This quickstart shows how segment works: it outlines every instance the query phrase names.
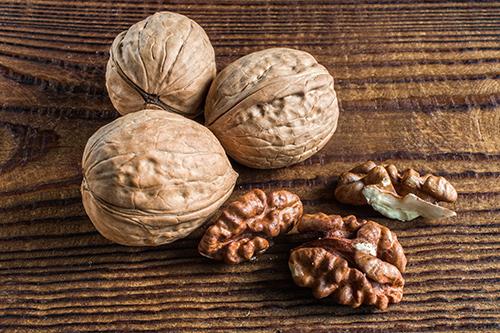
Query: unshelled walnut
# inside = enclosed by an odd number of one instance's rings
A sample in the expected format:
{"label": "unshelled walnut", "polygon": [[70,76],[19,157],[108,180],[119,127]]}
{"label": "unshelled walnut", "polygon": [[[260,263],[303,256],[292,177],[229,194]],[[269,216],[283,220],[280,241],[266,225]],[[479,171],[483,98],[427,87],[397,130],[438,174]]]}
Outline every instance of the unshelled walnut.
{"label": "unshelled walnut", "polygon": [[105,237],[119,244],[141,246],[168,243],[186,236],[215,212],[232,193],[237,177],[222,147],[214,135],[205,127],[182,116],[159,110],[144,110],[123,116],[102,127],[88,141],[82,158],[83,178],[81,189],[84,208],[98,231]]}
{"label": "unshelled walnut", "polygon": [[210,88],[205,105],[205,116],[206,124],[219,139],[229,155],[239,162],[250,167],[263,169],[283,167],[303,161],[318,151],[329,141],[336,129],[339,110],[332,77],[324,66],[320,65],[313,56],[306,52],[287,48],[272,48],[246,55],[230,64],[217,75]]}
{"label": "unshelled walnut", "polygon": [[428,174],[422,176],[416,171],[412,169],[407,169],[400,173],[394,165],[376,165],[373,161],[368,161],[341,175],[335,192],[335,196],[339,202],[355,205],[363,205],[368,204],[385,216],[405,221],[421,216],[425,218],[436,219],[455,216],[455,212],[435,204],[440,201],[451,203],[457,201],[457,193],[453,186],[444,178]]}
{"label": "unshelled walnut", "polygon": [[115,38],[110,50],[110,55],[106,71],[106,86],[112,103],[121,114],[125,114],[145,109],[161,109],[180,114],[192,118],[201,112],[201,107],[211,82],[216,75],[215,53],[206,33],[196,22],[182,15],[170,12],[159,12],[131,26],[128,30],[121,33]]}
{"label": "unshelled walnut", "polygon": [[303,207],[299,197],[293,193],[283,190],[266,193],[259,189],[254,189],[228,205],[222,212],[214,224],[207,229],[200,242],[198,248],[200,254],[212,259],[223,261],[229,264],[235,264],[253,259],[255,255],[263,252],[270,247],[272,238],[289,231],[299,220],[302,215]]}
{"label": "unshelled walnut", "polygon": [[403,294],[404,281],[402,274],[405,270],[407,262],[402,248],[395,234],[385,227],[372,221],[360,220],[353,216],[341,217],[337,215],[319,214],[305,214],[297,226],[298,232],[319,232],[322,238],[308,242],[292,250],[289,260],[289,265],[294,281],[298,286],[312,288],[313,294],[316,298],[330,297],[340,304],[356,307],[363,305],[373,305],[381,309],[386,309],[390,303],[397,303],[401,301]]}

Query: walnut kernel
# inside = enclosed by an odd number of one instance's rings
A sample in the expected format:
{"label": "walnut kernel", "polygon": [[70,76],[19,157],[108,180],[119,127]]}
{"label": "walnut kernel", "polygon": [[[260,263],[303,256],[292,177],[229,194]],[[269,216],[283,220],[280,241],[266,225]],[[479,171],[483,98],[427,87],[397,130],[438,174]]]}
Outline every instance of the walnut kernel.
{"label": "walnut kernel", "polygon": [[200,241],[198,248],[200,254],[209,258],[223,261],[230,264],[235,264],[253,259],[255,255],[264,252],[270,247],[272,238],[289,231],[298,221],[302,215],[303,207],[298,196],[290,192],[283,190],[266,193],[258,189],[254,189],[228,205],[222,212],[214,224],[208,228]]}
{"label": "walnut kernel", "polygon": [[362,205],[369,204],[383,215],[388,217],[405,221],[414,219],[420,216],[430,219],[436,219],[455,216],[455,212],[435,204],[439,201],[451,203],[457,201],[457,193],[453,186],[444,178],[428,174],[423,176],[412,169],[407,169],[400,174],[394,165],[376,165],[373,161],[368,161],[341,175],[335,192],[335,196],[339,202],[355,205]]}
{"label": "walnut kernel", "polygon": [[405,270],[407,261],[396,235],[387,228],[372,221],[359,220],[352,216],[342,217],[335,215],[319,214],[305,214],[297,227],[300,232],[320,232],[322,238],[308,242],[292,250],[289,260],[289,267],[294,281],[298,286],[312,288],[313,294],[316,298],[332,297],[338,303],[355,307],[362,305],[373,305],[381,309],[386,309],[390,303],[397,303],[401,301],[403,293],[404,281],[402,274]]}

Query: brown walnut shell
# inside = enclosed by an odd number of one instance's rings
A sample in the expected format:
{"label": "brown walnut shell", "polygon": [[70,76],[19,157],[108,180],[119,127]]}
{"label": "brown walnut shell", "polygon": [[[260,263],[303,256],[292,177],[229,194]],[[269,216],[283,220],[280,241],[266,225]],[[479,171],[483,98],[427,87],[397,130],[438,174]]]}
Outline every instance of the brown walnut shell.
{"label": "brown walnut shell", "polygon": [[205,106],[205,114],[206,124],[219,139],[229,155],[239,162],[250,167],[263,169],[283,167],[303,161],[325,146],[336,130],[339,109],[332,77],[324,66],[320,65],[313,56],[306,52],[287,48],[273,48],[252,53],[237,60],[221,71],[212,84],[208,94]]}
{"label": "brown walnut shell", "polygon": [[364,305],[373,305],[381,309],[386,309],[390,303],[397,303],[401,301],[403,293],[404,281],[402,274],[405,270],[407,261],[402,248],[395,234],[385,227],[372,221],[359,220],[352,216],[342,218],[337,215],[305,214],[297,228],[299,232],[320,232],[324,238],[306,243],[292,250],[289,260],[289,265],[294,281],[298,286],[312,288],[315,298],[332,297],[337,303],[357,307]]}
{"label": "brown walnut shell", "polygon": [[211,82],[216,75],[215,53],[206,33],[197,23],[185,16],[170,12],[159,12],[131,26],[128,30],[121,33],[115,38],[110,50],[110,55],[106,71],[106,85],[111,101],[121,115],[145,109],[161,109],[180,114],[192,118],[201,112],[201,107]]}
{"label": "brown walnut shell", "polygon": [[200,242],[198,248],[200,254],[212,259],[223,261],[229,264],[235,264],[253,259],[255,255],[263,252],[270,247],[272,238],[289,231],[299,220],[302,215],[303,207],[299,197],[293,193],[283,190],[266,193],[258,188],[248,192],[227,206],[213,225],[207,229]]}
{"label": "brown walnut shell", "polygon": [[82,159],[83,179],[81,189],[84,207],[93,224],[104,237],[121,244],[138,246],[168,243],[186,236],[211,216],[231,194],[238,175],[233,169],[222,147],[216,138],[207,128],[187,118],[160,110],[144,110],[123,116],[102,127],[88,140]]}

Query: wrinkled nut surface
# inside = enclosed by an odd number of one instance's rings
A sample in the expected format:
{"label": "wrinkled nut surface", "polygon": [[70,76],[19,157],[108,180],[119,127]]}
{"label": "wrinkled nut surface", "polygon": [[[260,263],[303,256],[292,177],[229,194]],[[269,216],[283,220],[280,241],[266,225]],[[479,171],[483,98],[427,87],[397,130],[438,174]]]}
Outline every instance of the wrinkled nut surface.
{"label": "wrinkled nut surface", "polygon": [[266,193],[259,189],[254,189],[228,205],[222,212],[214,224],[207,229],[200,242],[198,248],[200,254],[212,259],[223,261],[229,264],[235,264],[253,259],[255,255],[263,252],[269,248],[271,239],[290,230],[299,220],[302,215],[303,207],[299,197],[293,193],[283,190]]}
{"label": "wrinkled nut surface", "polygon": [[196,22],[182,15],[170,12],[159,12],[131,26],[128,30],[121,33],[115,38],[110,50],[110,55],[106,71],[106,86],[112,103],[121,114],[125,114],[145,109],[161,109],[180,114],[192,118],[201,112],[201,107],[211,82],[216,75],[215,53],[206,33]]}
{"label": "wrinkled nut surface", "polygon": [[250,167],[263,169],[283,167],[303,161],[325,146],[335,131],[339,113],[338,104],[332,77],[324,66],[318,64],[314,57],[307,52],[284,48],[271,48],[244,56],[227,66],[216,78],[212,84],[207,97],[205,108],[206,125],[212,130],[219,139],[229,155],[239,162]]}
{"label": "wrinkled nut surface", "polygon": [[305,214],[298,226],[299,232],[320,232],[323,238],[306,243],[292,250],[289,260],[289,267],[294,281],[298,286],[312,288],[313,294],[316,298],[330,297],[340,304],[348,305],[355,308],[361,305],[373,305],[381,309],[386,309],[390,303],[399,303],[403,295],[404,280],[402,274],[405,270],[407,261],[402,248],[395,234],[385,227],[372,221],[360,220],[353,216],[341,217],[337,215],[320,214]]}
{"label": "wrinkled nut surface", "polygon": [[83,179],[81,189],[84,208],[97,229],[104,237],[121,244],[138,246],[168,243],[186,236],[214,213],[231,194],[238,175],[232,168],[224,151],[214,135],[202,125],[181,116],[159,110],[145,110],[123,116],[99,129],[87,142],[82,159]]}
{"label": "wrinkled nut surface", "polygon": [[436,219],[455,216],[456,213],[444,207],[435,204],[440,201],[451,203],[457,201],[457,193],[453,186],[444,178],[428,174],[421,176],[416,170],[408,169],[400,173],[394,165],[378,165],[370,160],[341,175],[335,192],[335,196],[339,202],[355,205],[363,205],[368,204],[385,216],[405,221],[414,219],[420,216],[431,219]]}

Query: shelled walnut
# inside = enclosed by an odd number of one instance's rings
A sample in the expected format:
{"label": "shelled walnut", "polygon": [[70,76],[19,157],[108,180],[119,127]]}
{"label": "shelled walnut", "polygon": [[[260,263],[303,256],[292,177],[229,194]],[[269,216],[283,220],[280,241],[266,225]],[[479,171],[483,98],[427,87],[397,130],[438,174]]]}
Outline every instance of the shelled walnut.
{"label": "shelled walnut", "polygon": [[283,167],[303,161],[324,147],[336,130],[339,111],[333,80],[327,69],[318,63],[314,57],[307,52],[285,48],[272,48],[249,54],[231,63],[219,73],[210,88],[205,105],[205,114],[206,124],[219,139],[229,155],[239,162],[250,167],[262,169]]}
{"label": "shelled walnut", "polygon": [[203,126],[187,118],[160,110],[144,110],[125,115],[102,127],[87,141],[82,160],[83,178],[81,189],[84,208],[98,231],[105,237],[120,244],[139,246],[164,244],[186,236],[201,224],[218,209],[231,194],[238,175],[232,168],[223,149],[213,134]]}
{"label": "shelled walnut", "polygon": [[394,165],[376,165],[373,161],[368,161],[341,175],[335,192],[335,196],[339,202],[355,205],[363,205],[368,204],[385,216],[405,221],[414,219],[419,216],[431,219],[436,219],[455,216],[455,212],[435,204],[440,201],[451,203],[457,201],[457,193],[453,186],[444,178],[428,174],[422,176],[413,169],[407,169],[400,173]]}
{"label": "shelled walnut", "polygon": [[266,193],[258,188],[248,192],[227,206],[212,226],[208,228],[200,241],[198,248],[200,254],[212,259],[223,261],[229,264],[235,264],[253,259],[255,255],[265,251],[271,246],[271,239],[290,230],[299,220],[302,215],[303,207],[299,197],[293,193],[283,190]]}
{"label": "shelled walnut", "polygon": [[373,305],[381,309],[386,309],[390,303],[397,303],[401,301],[403,294],[404,281],[402,274],[405,270],[407,262],[402,248],[395,234],[385,227],[372,221],[360,220],[351,215],[343,218],[337,215],[320,214],[305,214],[297,226],[298,231],[302,233],[311,232],[320,232],[321,238],[306,243],[292,250],[289,260],[289,266],[295,283],[300,286],[312,288],[313,294],[316,298],[332,297],[338,303],[355,307],[362,305]]}
{"label": "shelled walnut", "polygon": [[161,109],[183,115],[192,118],[201,112],[201,107],[211,82],[216,75],[215,53],[206,33],[197,23],[185,16],[170,12],[159,12],[133,25],[126,31],[121,32],[115,39],[110,50],[110,55],[106,71],[106,85],[110,99],[115,107],[121,114],[125,114],[145,109]]}

